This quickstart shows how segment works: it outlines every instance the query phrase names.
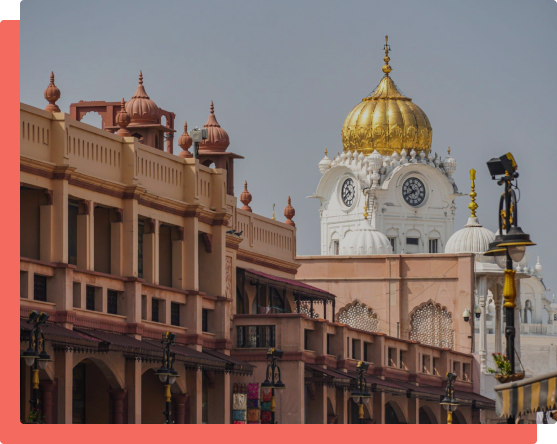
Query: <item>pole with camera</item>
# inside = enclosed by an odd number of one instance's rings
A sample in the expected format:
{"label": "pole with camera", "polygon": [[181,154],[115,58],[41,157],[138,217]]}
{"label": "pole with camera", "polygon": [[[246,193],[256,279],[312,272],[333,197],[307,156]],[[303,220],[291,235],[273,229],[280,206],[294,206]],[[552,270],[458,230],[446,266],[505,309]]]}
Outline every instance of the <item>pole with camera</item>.
{"label": "pole with camera", "polygon": [[21,356],[25,361],[28,366],[32,368],[32,376],[31,380],[32,394],[30,401],[31,409],[36,411],[39,406],[39,369],[45,369],[48,363],[52,361],[45,349],[45,340],[43,332],[41,330],[41,325],[45,324],[48,320],[50,315],[43,312],[32,311],[29,316],[28,323],[34,325],[29,332],[29,336],[28,340],[29,344],[28,348]]}
{"label": "pole with camera", "polygon": [[[534,245],[528,234],[524,233],[518,225],[518,215],[517,180],[519,176],[517,164],[512,154],[508,153],[498,158],[494,158],[486,163],[493,180],[497,180],[497,184],[505,187],[499,202],[498,221],[499,233],[490,245],[488,250],[484,255],[494,257],[498,266],[504,270],[504,283],[503,294],[506,323],[505,332],[507,354],[510,364],[511,372],[510,376],[512,380],[518,380],[524,377],[523,373],[517,374],[515,366],[515,342],[516,330],[514,313],[515,309],[516,290],[515,277],[516,272],[513,268],[513,262],[520,262],[525,255],[526,247]],[[508,423],[514,423],[514,418],[510,417]]]}
{"label": "pole with camera", "polygon": [[194,129],[189,132],[190,136],[192,139],[194,148],[193,153],[193,157],[196,159],[200,158],[199,157],[199,144],[201,143],[208,138],[208,132],[207,128],[204,128],[200,129],[196,126]]}

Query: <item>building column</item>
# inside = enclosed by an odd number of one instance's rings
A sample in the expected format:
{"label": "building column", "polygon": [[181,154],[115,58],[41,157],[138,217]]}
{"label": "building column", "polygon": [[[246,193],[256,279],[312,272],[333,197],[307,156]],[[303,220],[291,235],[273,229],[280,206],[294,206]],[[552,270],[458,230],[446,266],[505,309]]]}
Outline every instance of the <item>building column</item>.
{"label": "building column", "polygon": [[189,397],[187,394],[180,394],[178,395],[173,395],[172,398],[175,402],[176,408],[175,416],[174,416],[176,424],[186,424],[186,404]]}
{"label": "building column", "polygon": [[158,284],[158,244],[159,226],[158,221],[152,219],[148,219],[145,224],[145,232],[143,236],[143,276],[146,282],[156,284]]}
{"label": "building column", "polygon": [[128,424],[141,424],[142,419],[142,365],[141,360],[137,359],[132,360],[126,360],[125,365],[125,374],[126,388],[128,395]]}
{"label": "building column", "polygon": [[123,276],[123,233],[124,235],[123,226],[123,211],[119,209],[114,210],[116,222],[111,222],[110,235],[111,270],[111,274],[119,276]]}
{"label": "building column", "polygon": [[409,398],[407,399],[408,411],[408,424],[419,424],[419,399],[417,398]]}
{"label": "building column", "polygon": [[[480,367],[481,373],[487,373],[487,346],[486,323],[486,306],[487,290],[487,276],[480,276],[478,280],[478,301],[481,311],[479,334],[479,345]],[[471,312],[474,312],[473,307]]]}
{"label": "building column", "polygon": [[499,292],[499,287],[497,283],[494,287],[493,295],[495,308],[495,326],[494,330],[495,340],[495,353],[502,353],[502,306],[501,295]]}
{"label": "building column", "polygon": [[385,396],[384,392],[374,392],[373,395],[373,419],[376,424],[385,424]]}
{"label": "building column", "polygon": [[[51,261],[63,263],[68,263],[68,180],[52,180],[53,199],[52,210],[52,232],[48,235],[52,237]],[[42,251],[41,256],[42,259]]]}
{"label": "building column", "polygon": [[184,246],[182,250],[183,254],[182,262],[184,266],[184,284],[183,282],[184,289],[197,291],[199,288],[199,280],[198,241],[198,221],[197,217],[186,217],[184,224]]}
{"label": "building column", "polygon": [[186,374],[187,394],[190,399],[190,424],[202,424],[202,371],[190,370],[186,370]]}
{"label": "building column", "polygon": [[57,376],[57,406],[58,413],[57,417],[58,423],[67,424],[72,424],[73,420],[72,412],[73,400],[73,353],[62,350],[56,353],[55,364],[55,373]]}
{"label": "building column", "polygon": [[[53,261],[53,232],[54,229],[53,224],[53,210],[54,206],[51,201],[49,204],[40,206],[40,214],[39,218],[40,222],[40,246],[39,250],[40,256],[40,260],[43,261],[49,262]],[[52,196],[52,193],[47,195]],[[63,229],[61,226],[59,229]]]}
{"label": "building column", "polygon": [[184,263],[184,251],[185,247],[184,236],[184,231],[183,227],[172,227],[172,274],[171,272],[172,279],[172,287],[181,290],[186,290],[185,284],[186,280],[185,274],[186,274]]}
{"label": "building column", "polygon": [[350,398],[350,392],[340,389],[336,389],[336,403],[335,410],[337,418],[337,424],[348,424],[348,401]]}
{"label": "building column", "polygon": [[138,201],[135,199],[123,199],[122,229],[123,231],[122,238],[123,250],[124,252],[122,260],[122,275],[128,277],[138,277],[138,222]]}
{"label": "building column", "polygon": [[79,206],[79,212],[77,218],[77,267],[86,270],[94,270],[94,213],[93,208],[95,204],[91,201],[82,201]]}
{"label": "building column", "polygon": [[115,389],[110,391],[110,395],[112,399],[113,403],[113,424],[124,424],[124,402],[127,390],[123,389]]}
{"label": "building column", "polygon": [[46,424],[51,424],[55,423],[54,418],[54,392],[56,388],[56,383],[52,381],[40,381],[40,389],[42,397],[42,408],[44,419]]}

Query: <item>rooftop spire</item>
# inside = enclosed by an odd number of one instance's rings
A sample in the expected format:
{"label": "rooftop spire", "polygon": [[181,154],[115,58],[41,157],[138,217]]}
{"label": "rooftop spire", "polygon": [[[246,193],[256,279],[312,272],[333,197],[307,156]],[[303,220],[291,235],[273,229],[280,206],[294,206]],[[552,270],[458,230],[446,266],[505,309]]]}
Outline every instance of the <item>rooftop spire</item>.
{"label": "rooftop spire", "polygon": [[60,108],[56,105],[56,101],[60,98],[61,94],[59,88],[55,86],[54,79],[54,74],[55,73],[51,72],[50,77],[50,82],[44,92],[44,98],[50,103],[46,106],[45,110],[49,112],[61,112]]}
{"label": "rooftop spire", "polygon": [[143,83],[143,77],[142,72],[140,69],[139,76],[139,84],[142,85]]}
{"label": "rooftop spire", "polygon": [[390,46],[388,43],[388,36],[385,36],[385,43],[384,47],[385,55],[384,59],[385,64],[382,69],[382,70],[385,74],[385,76],[389,76],[389,74],[392,70],[392,68],[389,64],[390,58],[389,56]]}
{"label": "rooftop spire", "polygon": [[471,211],[471,217],[475,218],[476,216],[476,209],[478,208],[478,204],[475,201],[477,194],[475,191],[475,175],[476,171],[473,169],[470,170],[471,190],[470,194],[471,202],[468,206],[468,207]]}

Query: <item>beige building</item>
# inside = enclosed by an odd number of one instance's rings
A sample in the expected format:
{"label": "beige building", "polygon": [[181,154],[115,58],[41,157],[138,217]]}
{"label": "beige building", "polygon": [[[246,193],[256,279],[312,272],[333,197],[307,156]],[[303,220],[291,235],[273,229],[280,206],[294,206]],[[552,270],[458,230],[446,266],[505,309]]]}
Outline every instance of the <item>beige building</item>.
{"label": "beige building", "polygon": [[[20,122],[21,146],[21,349],[25,350],[30,327],[26,320],[32,309],[50,314],[49,323],[43,327],[47,351],[54,361],[39,371],[39,399],[47,423],[163,423],[164,387],[155,374],[162,357],[161,335],[168,330],[176,335],[176,369],[180,377],[172,386],[172,420],[179,423],[232,423],[234,383],[261,383],[265,378],[265,351],[272,346],[284,350],[281,368],[286,389],[277,395],[276,420],[281,423],[348,423],[357,421],[355,405],[348,395],[355,384],[355,365],[360,359],[372,362],[367,378],[374,397],[366,403],[365,422],[446,422],[440,403],[446,370],[457,371],[456,394],[461,406],[455,416],[457,422],[478,422],[480,408],[493,408],[492,402],[479,396],[469,336],[473,327],[460,320],[461,305],[473,294],[471,255],[438,256],[447,273],[437,272],[432,258],[395,255],[364,263],[349,259],[335,268],[351,285],[331,285],[319,258],[297,258],[294,210],[288,202],[285,223],[254,214],[249,206],[252,197],[245,187],[239,208],[233,189],[233,160],[242,157],[228,152],[229,136],[217,123],[213,105],[206,126],[209,138],[200,144],[198,159],[188,153],[193,141],[186,131],[179,137],[180,155],[172,154],[173,114],[158,108],[145,92],[142,76],[134,96],[127,102],[77,102],[69,116],[55,106],[60,94],[53,77],[45,93],[47,111],[21,103]],[[340,315],[355,317],[353,310],[369,291],[385,293],[373,315],[367,310],[364,321],[381,327],[376,330],[338,321]],[[440,319],[438,343],[420,342],[418,318],[432,311]],[[21,417],[24,421],[29,412],[30,370],[21,360]],[[103,128],[96,128],[78,121],[87,109],[102,113]],[[409,293],[396,290],[405,281],[411,282]],[[362,273],[370,275],[365,284],[356,282]]]}

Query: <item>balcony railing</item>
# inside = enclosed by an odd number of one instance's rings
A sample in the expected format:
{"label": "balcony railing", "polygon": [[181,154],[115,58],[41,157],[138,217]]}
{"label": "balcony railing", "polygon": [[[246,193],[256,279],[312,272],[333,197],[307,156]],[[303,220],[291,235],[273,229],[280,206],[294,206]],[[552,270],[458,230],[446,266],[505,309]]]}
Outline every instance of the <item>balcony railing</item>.
{"label": "balcony railing", "polygon": [[275,325],[261,325],[259,326],[237,326],[237,348],[266,348],[275,347]]}

